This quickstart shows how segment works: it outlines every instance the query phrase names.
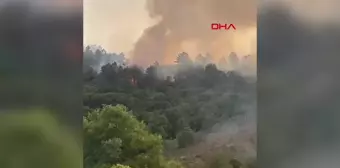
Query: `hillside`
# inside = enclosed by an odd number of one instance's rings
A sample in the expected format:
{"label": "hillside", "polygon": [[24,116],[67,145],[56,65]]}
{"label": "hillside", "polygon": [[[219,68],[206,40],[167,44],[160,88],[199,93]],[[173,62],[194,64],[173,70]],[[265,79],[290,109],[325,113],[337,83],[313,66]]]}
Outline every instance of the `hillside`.
{"label": "hillside", "polygon": [[189,168],[205,168],[212,167],[216,168],[230,166],[229,162],[234,160],[247,164],[254,161],[256,154],[256,116],[255,112],[256,106],[255,81],[251,78],[247,78],[235,71],[221,71],[214,64],[198,65],[188,62],[179,62],[175,65],[164,67],[156,63],[144,69],[136,66],[127,66],[122,64],[110,63],[103,65],[100,71],[96,71],[90,66],[84,68],[84,105],[87,115],[91,115],[94,109],[99,109],[106,105],[124,105],[139,122],[145,123],[147,131],[156,135],[160,135],[164,142],[164,154],[169,158],[180,161],[185,166]]}

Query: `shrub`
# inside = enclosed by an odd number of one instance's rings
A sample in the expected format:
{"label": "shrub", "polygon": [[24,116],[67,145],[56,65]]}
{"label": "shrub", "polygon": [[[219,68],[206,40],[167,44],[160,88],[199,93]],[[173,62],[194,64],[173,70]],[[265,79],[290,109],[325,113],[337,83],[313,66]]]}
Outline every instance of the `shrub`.
{"label": "shrub", "polygon": [[184,130],[180,132],[177,136],[178,147],[180,148],[184,148],[189,146],[193,144],[194,142],[194,134],[192,130],[188,127],[184,128]]}
{"label": "shrub", "polygon": [[84,158],[85,168],[98,168],[108,168],[112,165],[116,165],[110,168],[129,168],[118,164],[119,163],[135,168],[179,168],[177,163],[173,161],[168,161],[163,155],[163,141],[161,137],[148,132],[146,125],[143,123],[138,121],[126,107],[121,105],[114,106],[104,105],[103,108],[94,110],[84,117]]}
{"label": "shrub", "polygon": [[130,166],[120,165],[122,164],[118,164],[111,167],[112,168],[132,168]]}

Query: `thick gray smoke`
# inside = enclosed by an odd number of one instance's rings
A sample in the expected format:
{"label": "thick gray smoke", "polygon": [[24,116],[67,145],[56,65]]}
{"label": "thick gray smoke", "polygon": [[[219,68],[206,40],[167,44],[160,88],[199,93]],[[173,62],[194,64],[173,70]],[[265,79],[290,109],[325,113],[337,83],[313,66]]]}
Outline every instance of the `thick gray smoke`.
{"label": "thick gray smoke", "polygon": [[[132,62],[142,65],[149,65],[157,61],[162,64],[173,64],[178,54],[184,50],[195,57],[200,53],[210,52],[216,61],[223,56],[227,56],[230,52],[234,51],[242,55],[252,54],[256,53],[255,49],[256,45],[256,1],[250,0],[237,1],[227,0],[147,0],[147,9],[151,18],[157,20],[156,24],[146,29],[143,34],[137,42],[132,53]],[[211,31],[211,23],[221,23],[236,24],[237,30],[231,31]]]}
{"label": "thick gray smoke", "polygon": [[[322,10],[316,11],[317,7],[308,9],[307,3],[295,3],[288,0],[284,8],[280,5],[268,6],[261,8],[258,23],[258,105],[258,157],[260,168],[289,168],[293,167],[300,168],[323,167],[331,168],[340,166],[340,161],[335,157],[340,155],[339,145],[340,133],[340,116],[338,103],[339,98],[339,77],[338,72],[340,60],[339,54],[340,30],[338,20],[334,19],[334,15],[340,11],[333,10],[336,2],[327,1],[329,8],[319,18]],[[308,1],[308,5],[313,6],[312,2]]]}

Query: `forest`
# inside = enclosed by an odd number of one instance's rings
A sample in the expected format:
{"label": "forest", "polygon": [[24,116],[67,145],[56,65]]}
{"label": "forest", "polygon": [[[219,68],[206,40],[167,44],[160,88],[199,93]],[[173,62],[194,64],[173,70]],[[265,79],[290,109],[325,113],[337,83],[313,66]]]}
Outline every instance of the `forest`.
{"label": "forest", "polygon": [[[240,156],[239,148],[229,144],[222,139],[219,145],[207,143],[207,139],[212,132],[224,134],[222,127],[231,120],[240,116],[246,116],[249,112],[248,108],[254,104],[256,99],[256,92],[255,78],[245,77],[236,71],[230,71],[220,70],[214,63],[192,61],[186,53],[180,53],[172,66],[164,66],[156,62],[148,67],[129,66],[125,63],[123,54],[111,54],[100,48],[94,48],[88,45],[84,52],[83,83],[84,123],[84,168],[123,168],[127,167],[136,168],[180,168],[185,167],[220,168],[229,167],[233,168],[248,167],[253,167],[255,163],[254,157]],[[247,133],[247,141],[254,143],[255,137]]]}

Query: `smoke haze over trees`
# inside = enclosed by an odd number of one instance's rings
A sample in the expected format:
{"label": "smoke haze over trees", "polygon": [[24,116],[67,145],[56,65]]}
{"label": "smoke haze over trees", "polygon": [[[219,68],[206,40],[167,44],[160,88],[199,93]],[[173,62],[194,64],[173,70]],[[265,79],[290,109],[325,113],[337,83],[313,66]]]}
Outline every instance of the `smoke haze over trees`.
{"label": "smoke haze over trees", "polygon": [[[157,72],[161,77],[165,77],[168,75],[172,76],[178,70],[178,66],[176,64],[183,66],[194,66],[203,67],[209,64],[214,64],[221,70],[225,71],[225,72],[233,70],[248,76],[256,76],[256,66],[253,65],[254,60],[254,56],[246,55],[242,57],[237,55],[238,54],[232,51],[229,55],[223,56],[218,60],[213,60],[213,56],[208,53],[204,54],[199,54],[193,59],[188,53],[184,52],[180,52],[174,59],[171,64],[161,64],[155,60],[152,64],[163,65],[158,68]],[[99,73],[101,66],[110,63],[115,63],[119,65],[130,66],[142,66],[141,64],[130,62],[130,59],[126,57],[124,53],[109,53],[104,49],[100,46],[95,45],[85,46],[84,57],[84,68],[85,72],[88,68],[91,68]]]}
{"label": "smoke haze over trees", "polygon": [[85,70],[90,67],[97,71],[100,71],[101,66],[102,66],[108,63],[113,63],[115,62],[120,65],[127,63],[127,59],[126,59],[124,54],[122,53],[116,54],[118,53],[107,53],[107,51],[100,46],[97,46],[93,45],[91,46],[87,46],[85,49],[83,57],[84,60],[83,61]]}

